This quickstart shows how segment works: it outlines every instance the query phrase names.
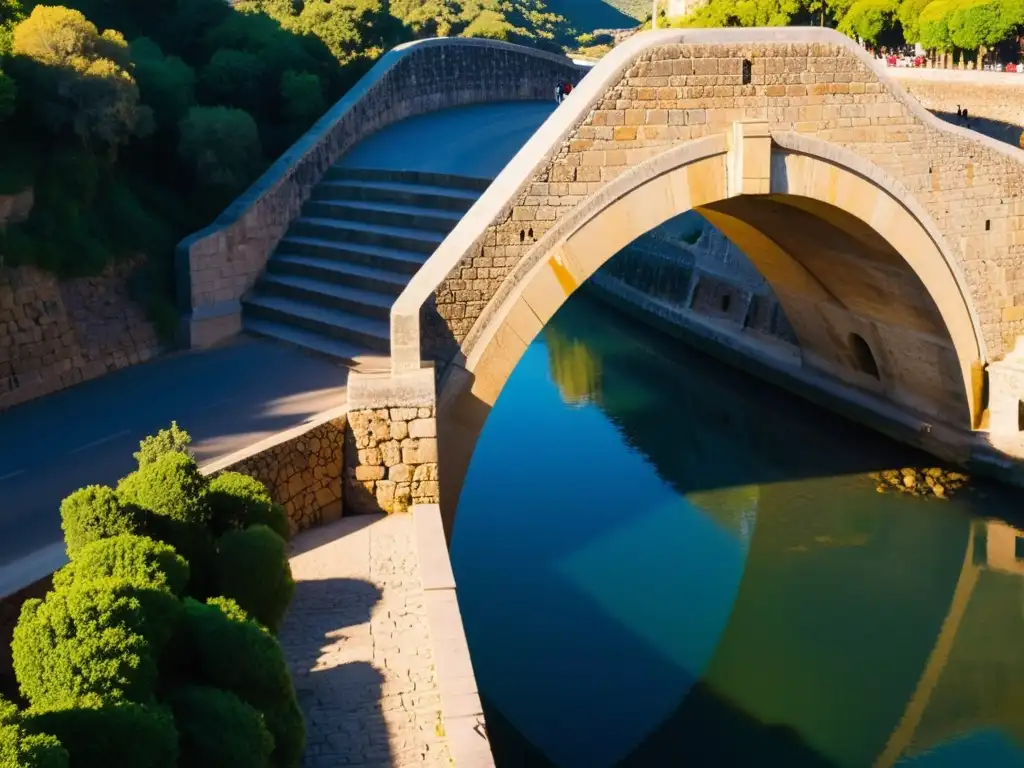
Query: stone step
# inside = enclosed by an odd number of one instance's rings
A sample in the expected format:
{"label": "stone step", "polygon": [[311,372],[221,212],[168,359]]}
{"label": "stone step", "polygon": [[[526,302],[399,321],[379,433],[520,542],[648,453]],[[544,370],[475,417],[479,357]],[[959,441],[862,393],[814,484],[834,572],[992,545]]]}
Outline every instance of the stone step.
{"label": "stone step", "polygon": [[268,272],[261,276],[256,285],[256,291],[262,295],[281,296],[303,302],[332,307],[366,317],[385,321],[389,320],[391,307],[396,297],[358,289],[310,278],[279,274]]}
{"label": "stone step", "polygon": [[311,200],[348,200],[402,204],[462,212],[468,211],[479,197],[474,191],[422,185],[414,185],[392,182],[362,182],[354,180],[323,180],[312,189]]}
{"label": "stone step", "polygon": [[365,317],[331,307],[321,306],[281,296],[267,295],[256,292],[243,300],[243,318],[272,321],[307,331],[322,334],[347,343],[367,348],[373,353],[386,355],[390,353],[389,322]]}
{"label": "stone step", "polygon": [[479,194],[486,190],[491,185],[491,179],[420,171],[354,167],[347,167],[340,163],[328,169],[324,178],[334,180],[348,180],[378,182],[387,182],[439,187],[474,191]]}
{"label": "stone step", "polygon": [[410,276],[419,270],[429,256],[428,254],[353,242],[341,242],[320,238],[291,235],[282,239],[278,246],[277,253],[292,255],[309,256],[370,267],[382,271],[392,272]]}
{"label": "stone step", "polygon": [[243,320],[243,330],[248,333],[300,347],[313,353],[334,359],[348,366],[369,370],[387,370],[390,358],[358,345],[349,343],[324,335],[276,322],[249,317]]}
{"label": "stone step", "polygon": [[314,237],[338,242],[355,243],[380,246],[393,249],[411,251],[427,255],[431,254],[445,238],[444,234],[428,230],[380,225],[351,220],[319,218],[301,216],[293,222],[288,234],[309,237]]}
{"label": "stone step", "polygon": [[361,221],[366,223],[434,231],[446,234],[450,232],[462,217],[462,212],[393,203],[340,200],[312,200],[306,203],[303,211],[304,215],[311,217]]}
{"label": "stone step", "polygon": [[390,296],[392,301],[397,297],[408,283],[410,273],[398,273],[359,264],[343,262],[335,259],[277,253],[268,263],[268,273],[291,275],[347,286]]}

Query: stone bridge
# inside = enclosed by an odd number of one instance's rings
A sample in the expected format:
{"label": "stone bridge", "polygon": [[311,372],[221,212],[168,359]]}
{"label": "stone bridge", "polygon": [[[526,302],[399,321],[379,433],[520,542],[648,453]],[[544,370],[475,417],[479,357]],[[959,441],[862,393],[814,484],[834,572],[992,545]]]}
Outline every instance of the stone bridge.
{"label": "stone bridge", "polygon": [[[604,58],[540,127],[419,268],[390,307],[390,363],[352,371],[348,388],[352,449],[345,452],[348,486],[387,509],[440,499],[450,521],[477,438],[493,404],[526,347],[563,302],[598,268],[635,238],[689,209],[699,212],[742,248],[773,288],[800,343],[801,365],[842,401],[915,432],[908,438],[945,457],[1005,467],[1024,452],[1020,439],[1024,368],[1014,349],[1024,329],[1024,152],[931,116],[849,39],[824,28],[673,30],[635,36]],[[489,42],[434,40],[393,51],[214,226],[183,244],[179,256],[187,330],[194,346],[225,337],[241,329],[239,305],[287,228],[329,166],[360,139],[400,118],[464,103],[546,97],[552,81],[580,74],[566,59]],[[416,419],[419,441],[407,447],[411,419]],[[380,458],[387,445],[394,459]]]}

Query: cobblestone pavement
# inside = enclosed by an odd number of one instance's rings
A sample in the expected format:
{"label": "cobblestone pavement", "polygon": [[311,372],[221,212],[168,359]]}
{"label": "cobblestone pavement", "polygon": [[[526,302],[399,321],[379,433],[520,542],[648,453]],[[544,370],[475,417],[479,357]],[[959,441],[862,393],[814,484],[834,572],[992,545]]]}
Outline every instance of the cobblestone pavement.
{"label": "cobblestone pavement", "polygon": [[418,569],[413,521],[408,514],[355,516],[299,534],[293,541],[291,566],[298,588],[280,637],[291,668],[306,719],[308,735],[304,768],[351,766],[401,768],[405,766],[452,766],[441,724],[441,707]]}

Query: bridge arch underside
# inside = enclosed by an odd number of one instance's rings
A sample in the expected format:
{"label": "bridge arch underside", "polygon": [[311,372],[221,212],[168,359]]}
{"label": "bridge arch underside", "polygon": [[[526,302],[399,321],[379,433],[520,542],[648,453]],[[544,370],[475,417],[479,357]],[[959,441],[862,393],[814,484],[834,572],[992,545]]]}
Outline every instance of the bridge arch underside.
{"label": "bridge arch underside", "polygon": [[442,481],[441,503],[451,523],[475,444],[490,410],[526,348],[562,304],[597,269],[635,239],[685,211],[698,211],[742,249],[773,289],[800,345],[802,368],[848,392],[862,393],[966,434],[977,421],[981,395],[972,372],[984,357],[982,337],[966,289],[922,212],[915,213],[891,191],[894,187],[836,160],[826,144],[821,157],[771,144],[770,175],[759,194],[744,194],[734,188],[731,155],[722,136],[677,147],[627,173],[563,217],[507,279],[461,347],[463,356],[444,378],[439,395],[439,470]]}

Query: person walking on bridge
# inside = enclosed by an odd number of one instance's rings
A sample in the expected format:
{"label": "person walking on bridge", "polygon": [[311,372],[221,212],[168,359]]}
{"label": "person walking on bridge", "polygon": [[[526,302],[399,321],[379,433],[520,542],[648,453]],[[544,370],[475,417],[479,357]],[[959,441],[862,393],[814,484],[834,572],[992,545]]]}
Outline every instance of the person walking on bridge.
{"label": "person walking on bridge", "polygon": [[556,104],[561,104],[563,97],[564,84],[562,81],[558,81],[555,86],[555,98]]}

